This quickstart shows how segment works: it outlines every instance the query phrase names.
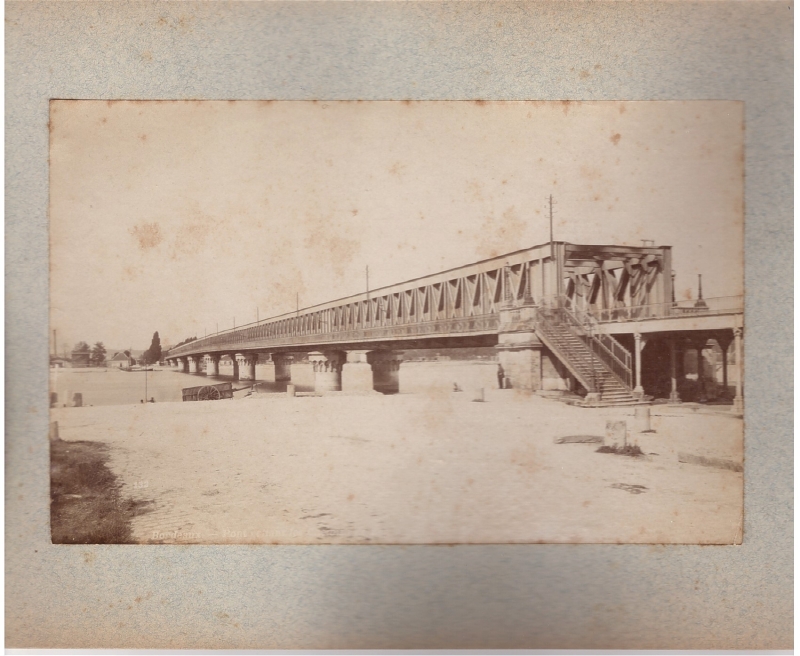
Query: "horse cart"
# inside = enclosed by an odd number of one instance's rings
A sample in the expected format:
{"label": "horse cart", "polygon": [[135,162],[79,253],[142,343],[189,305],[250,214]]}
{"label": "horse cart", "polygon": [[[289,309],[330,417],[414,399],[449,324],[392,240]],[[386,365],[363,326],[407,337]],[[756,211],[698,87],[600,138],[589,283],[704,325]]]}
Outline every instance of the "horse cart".
{"label": "horse cart", "polygon": [[182,389],[182,393],[183,401],[194,401],[215,400],[233,398],[232,382],[226,382]]}

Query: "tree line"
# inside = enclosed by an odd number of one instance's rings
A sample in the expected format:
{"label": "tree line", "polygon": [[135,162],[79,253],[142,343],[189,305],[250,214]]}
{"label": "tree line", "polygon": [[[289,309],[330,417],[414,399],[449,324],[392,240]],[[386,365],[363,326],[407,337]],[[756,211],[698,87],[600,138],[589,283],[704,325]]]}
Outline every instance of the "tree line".
{"label": "tree line", "polygon": [[[107,351],[103,342],[96,342],[94,346],[90,347],[85,341],[79,341],[75,347],[72,353],[88,353],[91,366],[102,366],[106,363]],[[143,364],[152,364],[160,362],[162,355],[162,350],[158,330],[153,335],[150,346],[143,354],[141,360]],[[130,358],[132,353],[127,349],[124,354]]]}
{"label": "tree line", "polygon": [[86,342],[82,341],[77,343],[73,351],[73,352],[89,353],[89,361],[92,366],[101,366],[105,363],[107,352],[103,342],[96,342],[94,346],[90,347]]}

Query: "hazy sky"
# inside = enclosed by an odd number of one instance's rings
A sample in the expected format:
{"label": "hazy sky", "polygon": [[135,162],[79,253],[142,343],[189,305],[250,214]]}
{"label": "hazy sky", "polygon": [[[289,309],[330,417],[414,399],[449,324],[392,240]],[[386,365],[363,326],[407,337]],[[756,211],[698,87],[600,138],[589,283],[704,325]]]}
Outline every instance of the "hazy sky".
{"label": "hazy sky", "polygon": [[672,246],[678,295],[696,294],[697,274],[702,272],[705,297],[741,294],[743,233],[743,106],[732,102],[529,102],[151,102],[55,101],[51,102],[51,320],[60,344],[102,341],[109,347],[146,348],[155,329],[167,344],[254,320],[293,310],[297,292],[303,307],[365,290],[365,265],[369,265],[371,289],[548,241],[547,196],[555,197],[555,239],[579,243],[641,245],[642,238]]}

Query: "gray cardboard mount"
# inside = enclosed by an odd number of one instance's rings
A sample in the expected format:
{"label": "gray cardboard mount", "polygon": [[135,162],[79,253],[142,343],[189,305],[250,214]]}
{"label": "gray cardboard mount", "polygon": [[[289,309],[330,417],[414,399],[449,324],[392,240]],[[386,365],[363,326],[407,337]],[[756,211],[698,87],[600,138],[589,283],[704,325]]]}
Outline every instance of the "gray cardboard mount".
{"label": "gray cardboard mount", "polygon": [[[360,3],[247,2],[221,3],[11,2],[6,5],[6,427],[6,638],[8,647],[247,648],[563,648],[784,649],[792,647],[792,124],[792,3],[725,2]],[[97,99],[527,99],[620,100],[727,99],[746,102],[746,401],[745,532],[742,546],[543,545],[426,547],[282,546],[68,546],[49,544],[47,405],[48,294],[48,101],[52,98]]]}

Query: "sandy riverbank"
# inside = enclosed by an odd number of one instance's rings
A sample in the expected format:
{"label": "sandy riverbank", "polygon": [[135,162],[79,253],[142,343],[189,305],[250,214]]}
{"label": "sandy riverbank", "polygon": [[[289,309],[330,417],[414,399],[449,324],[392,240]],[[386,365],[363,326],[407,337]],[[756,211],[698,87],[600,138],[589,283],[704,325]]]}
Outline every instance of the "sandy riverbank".
{"label": "sandy riverbank", "polygon": [[472,403],[468,394],[443,392],[433,395],[286,397],[279,394],[227,401],[53,409],[62,439],[95,441],[109,444],[109,468],[117,478],[123,498],[150,503],[151,511],[131,519],[132,537],[141,542],[241,543],[245,542],[308,543],[610,542],[733,543],[741,540],[743,474],[678,462],[678,451],[742,462],[742,420],[721,412],[654,406],[651,434],[632,435],[648,456],[635,458],[596,453],[597,444],[554,444],[555,437],[578,434],[604,435],[606,419],[627,418],[632,426],[632,409],[584,409],[510,391],[488,391],[485,403]]}

